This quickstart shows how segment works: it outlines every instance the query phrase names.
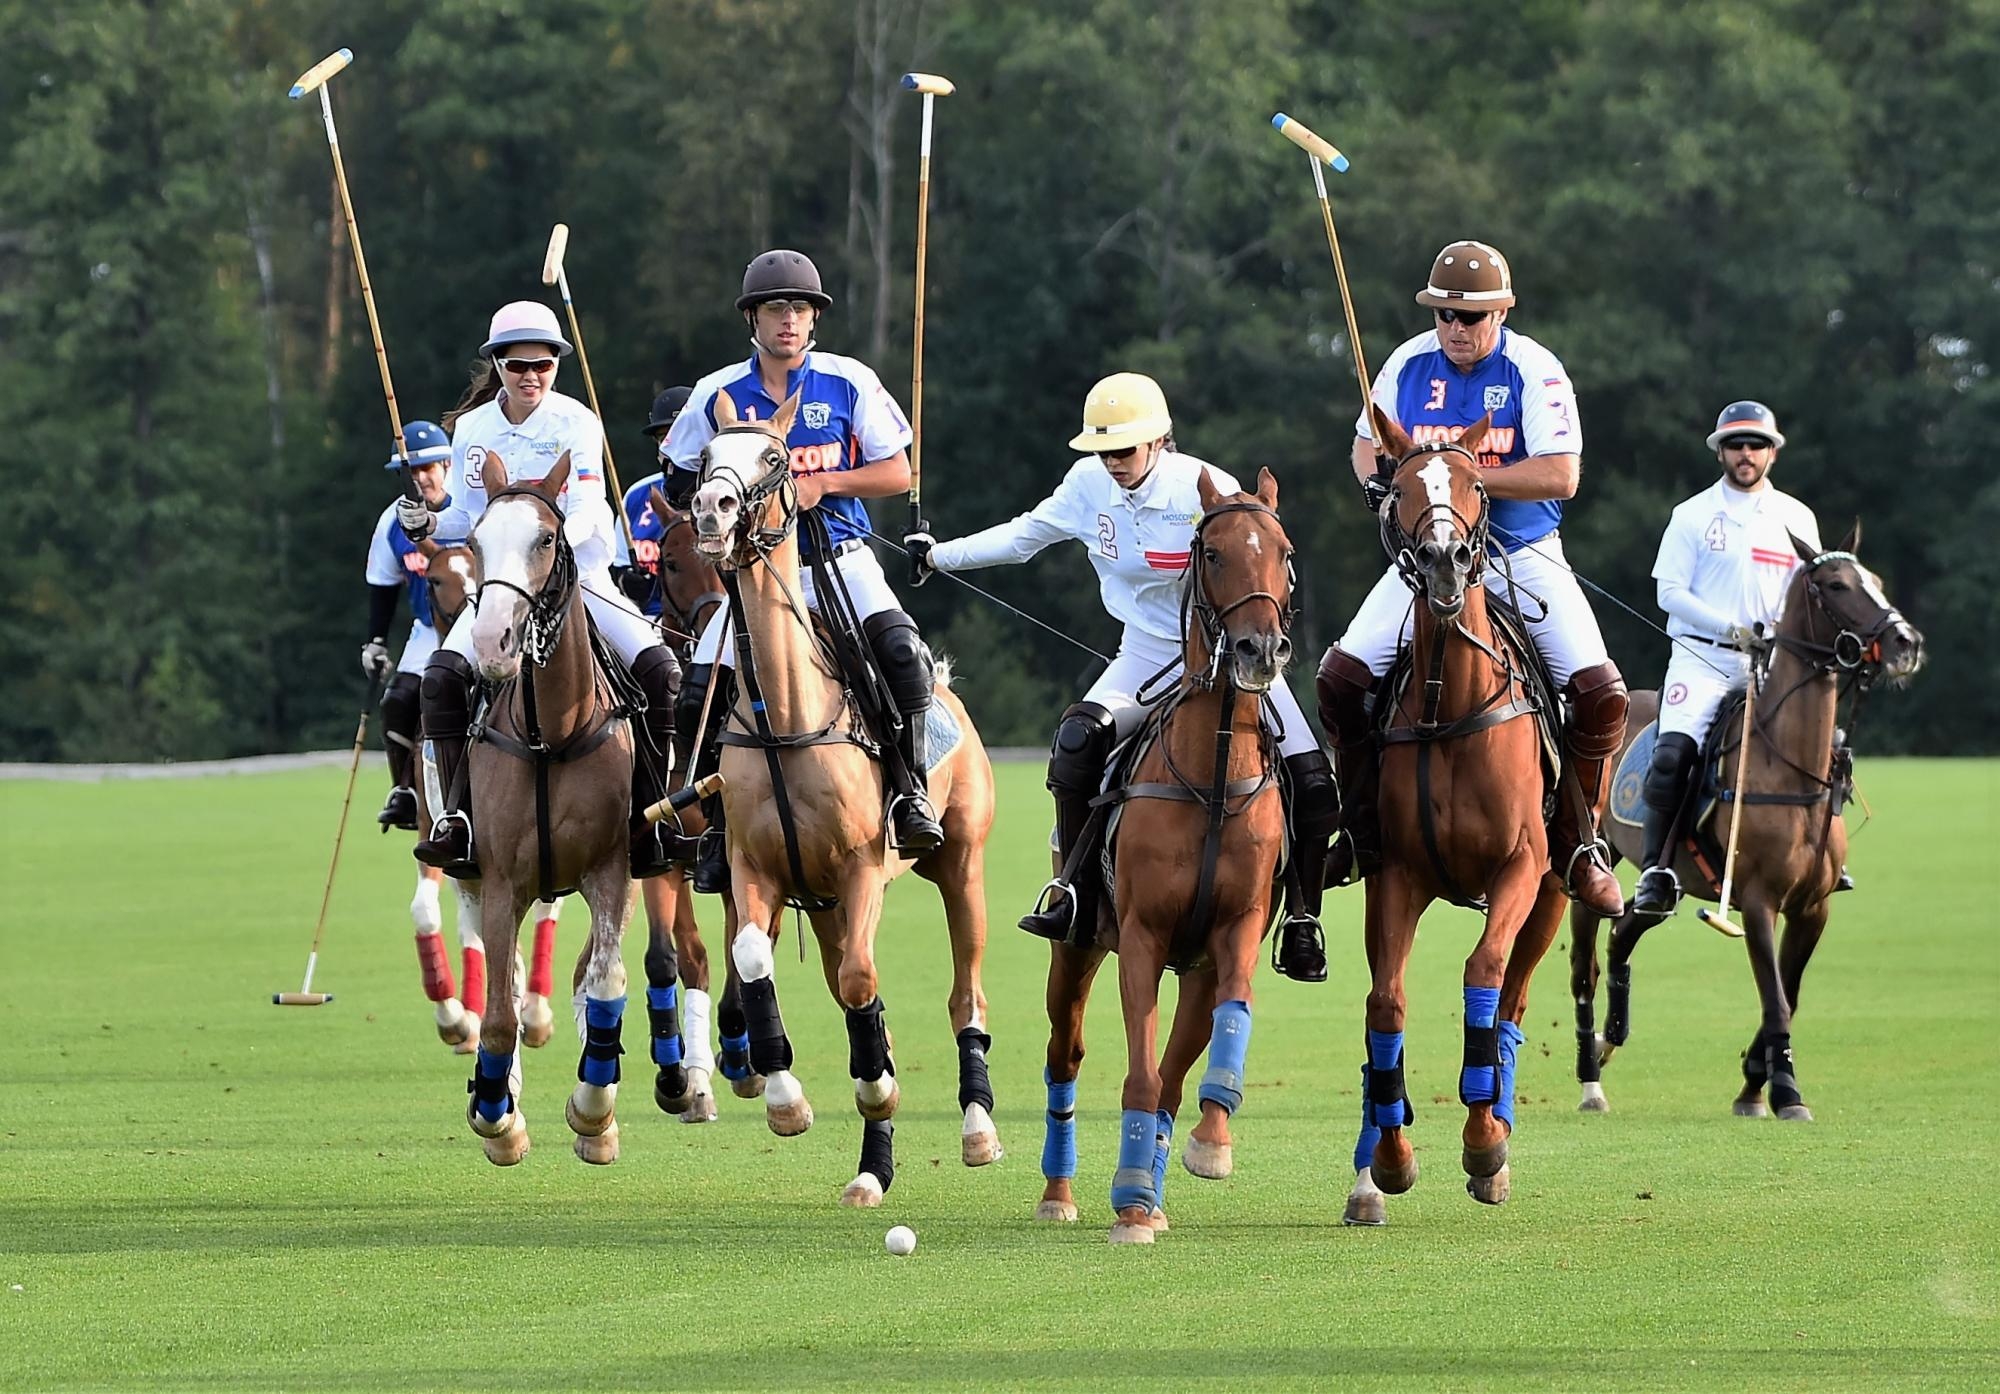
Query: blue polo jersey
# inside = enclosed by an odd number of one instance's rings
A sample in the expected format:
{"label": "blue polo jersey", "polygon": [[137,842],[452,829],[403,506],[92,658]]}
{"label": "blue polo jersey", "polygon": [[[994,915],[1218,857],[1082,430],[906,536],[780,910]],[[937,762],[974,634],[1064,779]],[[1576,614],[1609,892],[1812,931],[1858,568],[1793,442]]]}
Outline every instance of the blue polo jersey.
{"label": "blue polo jersey", "polygon": [[[401,583],[406,586],[413,617],[420,624],[435,628],[428,585],[424,584],[428,560],[417,543],[411,541],[396,519],[396,509],[393,503],[384,509],[372,536],[365,571],[366,581],[372,585],[387,586]],[[449,497],[435,511],[442,514],[451,507]],[[439,546],[463,540],[439,537]]]}
{"label": "blue polo jersey", "polygon": [[[787,438],[794,476],[843,471],[892,457],[912,442],[910,423],[871,368],[856,359],[814,350],[787,377],[786,396],[799,395],[799,409]],[[782,405],[764,390],[755,356],[702,378],[670,432],[663,452],[676,470],[699,470],[701,452],[717,431],[716,394],[727,391],[740,419],[772,420]],[[861,499],[827,496],[816,506],[833,545],[870,535],[869,518]]]}
{"label": "blue polo jersey", "polygon": [[660,617],[663,607],[658,581],[661,538],[664,532],[664,523],[651,504],[650,489],[663,483],[663,472],[657,471],[635,482],[624,492],[623,507],[631,533],[633,553],[630,564],[656,579],[643,608],[648,617]]}
{"label": "blue polo jersey", "polygon": [[[1443,352],[1434,329],[1413,337],[1400,346],[1383,365],[1373,385],[1372,399],[1419,445],[1454,440],[1490,412],[1493,421],[1478,453],[1478,464],[1491,470],[1535,456],[1582,453],[1582,437],[1573,384],[1560,360],[1544,346],[1503,326],[1494,352],[1469,369],[1459,369]],[[1509,552],[1556,532],[1563,518],[1561,501],[1493,499],[1490,514],[1496,545]],[[1357,435],[1373,441],[1373,423],[1364,416],[1357,420]]]}

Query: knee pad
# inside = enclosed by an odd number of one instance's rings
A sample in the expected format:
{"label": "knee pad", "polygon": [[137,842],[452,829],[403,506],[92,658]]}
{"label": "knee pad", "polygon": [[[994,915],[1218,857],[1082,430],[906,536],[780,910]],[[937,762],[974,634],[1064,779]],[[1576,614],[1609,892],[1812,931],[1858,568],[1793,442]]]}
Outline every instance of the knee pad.
{"label": "knee pad", "polygon": [[1684,787],[1683,779],[1699,754],[1693,738],[1685,733],[1673,732],[1658,737],[1654,746],[1644,786],[1644,800],[1648,807],[1670,812],[1678,808]]}
{"label": "knee pad", "polygon": [[715,668],[712,664],[692,663],[685,668],[674,702],[676,726],[681,732],[692,733],[696,722],[700,719],[705,696],[713,679]]}
{"label": "knee pad", "polygon": [[1331,836],[1338,829],[1340,817],[1340,800],[1330,760],[1323,751],[1317,749],[1286,757],[1284,762],[1290,781],[1290,817],[1294,836],[1307,837]]}
{"label": "knee pad", "polygon": [[641,651],[632,665],[633,676],[646,694],[650,709],[664,712],[675,710],[683,685],[682,671],[678,660],[670,648],[663,644],[658,644]]}
{"label": "knee pad", "polygon": [[1625,720],[1629,703],[1628,693],[1621,674],[1614,664],[1608,662],[1574,673],[1565,688],[1573,703],[1567,743],[1573,752],[1585,758],[1607,759],[1616,754],[1623,741]]}
{"label": "knee pad", "polygon": [[476,676],[470,663],[458,654],[442,648],[429,660],[420,687],[420,706],[426,735],[451,737],[465,734]]}
{"label": "knee pad", "polygon": [[932,659],[914,620],[905,612],[893,609],[870,617],[862,623],[864,632],[900,712],[921,712],[928,708],[934,683]]}
{"label": "knee pad", "polygon": [[1076,703],[1066,710],[1056,730],[1047,775],[1047,787],[1055,792],[1091,798],[1098,792],[1115,738],[1111,712],[1100,704],[1085,701]]}
{"label": "knee pad", "polygon": [[406,745],[413,744],[419,724],[421,679],[416,674],[398,672],[385,689],[381,702],[383,726],[388,736]]}
{"label": "knee pad", "polygon": [[1323,726],[1340,746],[1351,749],[1365,743],[1369,735],[1368,705],[1377,678],[1361,660],[1334,645],[1326,651],[1319,668],[1315,686],[1318,707]]}

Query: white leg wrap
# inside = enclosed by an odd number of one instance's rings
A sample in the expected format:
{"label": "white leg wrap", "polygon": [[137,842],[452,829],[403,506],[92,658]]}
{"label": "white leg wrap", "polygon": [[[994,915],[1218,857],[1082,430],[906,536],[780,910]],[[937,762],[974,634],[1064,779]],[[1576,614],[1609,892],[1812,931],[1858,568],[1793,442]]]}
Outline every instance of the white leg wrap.
{"label": "white leg wrap", "polygon": [[712,1041],[712,1005],[710,993],[699,989],[687,989],[684,995],[682,1029],[685,1066],[690,1070],[701,1069],[713,1075],[716,1065]]}
{"label": "white leg wrap", "polygon": [[740,978],[746,981],[757,981],[771,977],[775,968],[770,939],[764,930],[756,924],[744,924],[732,944],[732,955]]}
{"label": "white leg wrap", "polygon": [[442,924],[439,884],[420,876],[409,908],[416,931],[422,934],[435,934],[440,932]]}

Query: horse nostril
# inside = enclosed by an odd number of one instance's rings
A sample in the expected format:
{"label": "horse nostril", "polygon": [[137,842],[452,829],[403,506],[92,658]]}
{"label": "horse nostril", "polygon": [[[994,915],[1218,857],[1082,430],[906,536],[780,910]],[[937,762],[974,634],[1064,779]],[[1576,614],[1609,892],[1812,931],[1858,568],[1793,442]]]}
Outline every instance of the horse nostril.
{"label": "horse nostril", "polygon": [[1471,553],[1469,547],[1462,542],[1453,546],[1451,554],[1451,562],[1454,568],[1461,570],[1468,569],[1471,564]]}
{"label": "horse nostril", "polygon": [[1288,638],[1280,636],[1273,646],[1273,659],[1280,666],[1288,665],[1292,655],[1292,646]]}

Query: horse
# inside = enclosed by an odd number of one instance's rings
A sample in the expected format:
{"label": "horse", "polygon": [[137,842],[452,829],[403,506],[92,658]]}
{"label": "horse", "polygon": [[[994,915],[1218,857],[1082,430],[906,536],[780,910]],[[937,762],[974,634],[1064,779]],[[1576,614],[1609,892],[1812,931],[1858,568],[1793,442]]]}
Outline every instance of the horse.
{"label": "horse", "polygon": [[1383,516],[1384,544],[1416,596],[1408,684],[1400,694],[1385,686],[1379,700],[1394,704],[1380,733],[1382,866],[1365,879],[1365,942],[1371,977],[1356,1176],[1342,1218],[1349,1224],[1386,1224],[1385,1195],[1403,1194],[1416,1182],[1419,1167],[1404,1129],[1414,1120],[1404,1081],[1405,968],[1423,910],[1440,898],[1484,910],[1485,928],[1465,965],[1462,1164],[1473,1199],[1497,1206],[1510,1195],[1509,1141],[1514,1123],[1514,1073],[1532,973],[1556,935],[1567,896],[1550,866],[1546,819],[1550,789],[1531,652],[1494,623],[1482,574],[1488,563],[1488,499],[1474,453],[1490,426],[1490,415],[1454,441],[1416,446],[1395,422],[1373,407],[1377,438],[1399,461]]}
{"label": "horse", "polygon": [[[1197,484],[1204,514],[1196,527],[1182,613],[1183,663],[1177,687],[1149,716],[1122,789],[1113,880],[1121,1005],[1128,1049],[1110,1243],[1152,1243],[1163,1224],[1160,1204],[1166,1160],[1186,1073],[1204,1045],[1211,1061],[1198,1090],[1201,1118],[1185,1145],[1182,1164],[1195,1176],[1220,1180],[1234,1170],[1229,1119],[1240,1105],[1250,1026],[1251,979],[1270,923],[1286,824],[1274,743],[1260,718],[1261,695],[1280,680],[1290,657],[1292,546],[1278,518],[1276,480],[1263,469],[1255,493],[1221,493],[1204,472]],[[1051,966],[1051,1092],[1059,1056],[1069,1067],[1070,1091],[1081,1049],[1082,993],[1059,1015],[1056,976],[1078,960],[1060,946]],[[1160,981],[1168,966],[1197,975],[1180,993],[1165,1061],[1155,1066]]]}
{"label": "horse", "polygon": [[[1887,600],[1880,582],[1857,558],[1859,523],[1836,549],[1822,552],[1793,538],[1800,564],[1789,584],[1760,685],[1743,786],[1720,788],[1712,832],[1718,846],[1739,838],[1732,901],[1741,910],[1743,934],[1761,1003],[1761,1021],[1742,1059],[1743,1086],[1732,1104],[1736,1116],[1812,1121],[1799,1087],[1790,1036],[1803,973],[1828,923],[1831,894],[1846,857],[1847,832],[1838,813],[1851,788],[1851,757],[1835,731],[1843,682],[1854,695],[1854,710],[1878,679],[1904,686],[1923,666],[1923,638]],[[1594,1028],[1594,1001],[1600,973],[1596,949],[1600,917],[1579,904],[1572,912],[1571,983],[1576,1009],[1581,1112],[1605,1112],[1610,1108],[1601,1084],[1601,1067],[1630,1036],[1631,956],[1645,933],[1668,915],[1629,910],[1613,927],[1609,948],[1607,1021],[1602,1036]],[[1712,865],[1697,857],[1698,839],[1684,825],[1676,866],[1683,885],[1704,901],[1720,896]],[[1657,716],[1658,693],[1635,693],[1619,763]],[[1708,738],[1723,752],[1723,771],[1733,776],[1743,735],[1740,708]],[[1611,818],[1614,849],[1634,861],[1640,856],[1638,829]],[[1785,922],[1781,941],[1774,922],[1781,913]],[[1741,808],[1741,832],[1731,826]]]}
{"label": "horse", "polygon": [[[894,1178],[893,1118],[900,1095],[875,967],[874,944],[886,883],[912,866],[940,889],[951,942],[955,975],[947,1006],[960,1054],[961,1160],[973,1167],[1001,1156],[985,1055],[990,1046],[980,972],[985,940],[984,848],[994,815],[993,777],[984,748],[942,665],[935,680],[934,726],[942,713],[963,735],[929,770],[929,795],[941,814],[944,843],[914,863],[887,845],[881,765],[829,646],[842,636],[821,637],[800,599],[799,508],[786,438],[799,406],[796,392],[769,421],[739,421],[728,393],[715,394],[718,432],[705,449],[692,509],[700,552],[722,568],[735,629],[736,691],[720,754],[733,906],[738,920],[729,958],[746,1021],[752,1069],[763,1079],[768,1127],[781,1137],[803,1133],[814,1117],[796,1075],[776,996],[773,950],[785,901],[800,905],[811,921],[828,987],[845,1013],[856,1104],[863,1121],[860,1166],[839,1197],[845,1206],[878,1206]],[[820,595],[831,616],[839,597]]]}
{"label": "horse", "polygon": [[[463,1003],[485,1001],[485,952],[479,931],[477,907],[461,890],[457,921],[461,944],[462,999],[443,946],[440,895],[443,871],[419,864],[417,882],[410,906],[421,978],[426,997],[434,1004],[434,1019],[439,1038],[459,1055],[476,1051],[481,1019]],[[424,578],[436,632],[448,633],[476,592],[472,552],[463,544],[442,545],[427,537],[416,545],[425,562]],[[552,958],[560,902],[544,901],[536,903],[534,948],[522,1013],[524,1043],[535,1048],[545,1044],[552,1036]],[[431,805],[424,778],[416,781],[420,826],[429,826]]]}
{"label": "horse", "polygon": [[496,960],[490,971],[467,1117],[489,1160],[502,1166],[520,1162],[530,1143],[520,1103],[516,943],[523,913],[532,901],[579,889],[590,909],[590,930],[573,975],[578,1030],[583,1042],[578,1078],[565,1109],[579,1159],[605,1165],[618,1158],[619,1134],[614,1112],[626,980],[619,948],[630,903],[628,820],[635,737],[592,650],[575,561],[557,504],[570,475],[567,451],[544,480],[511,484],[501,457],[488,453],[481,475],[490,502],[470,535],[481,601],[473,628],[474,663],[485,681],[497,685],[467,757],[475,827],[480,828],[478,900],[483,941]]}

